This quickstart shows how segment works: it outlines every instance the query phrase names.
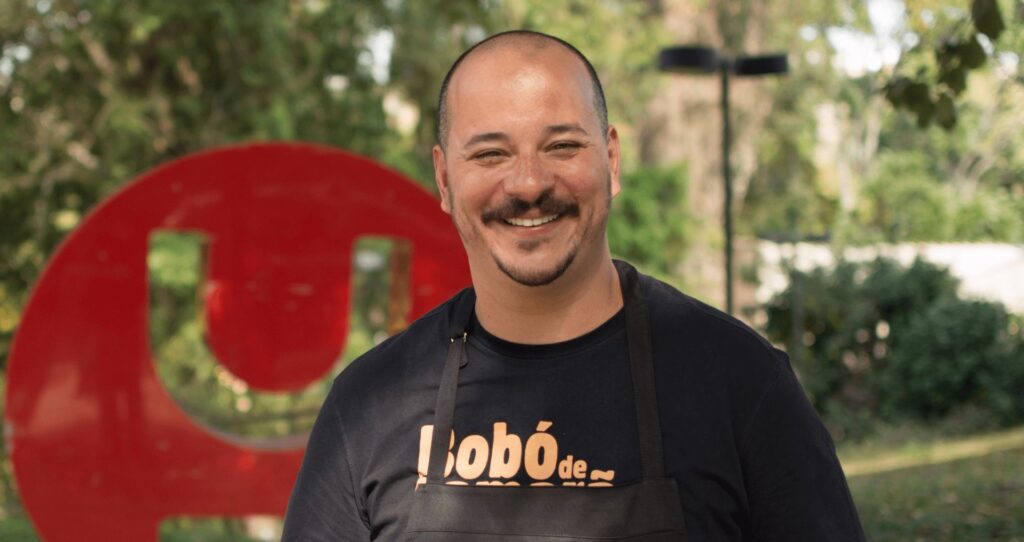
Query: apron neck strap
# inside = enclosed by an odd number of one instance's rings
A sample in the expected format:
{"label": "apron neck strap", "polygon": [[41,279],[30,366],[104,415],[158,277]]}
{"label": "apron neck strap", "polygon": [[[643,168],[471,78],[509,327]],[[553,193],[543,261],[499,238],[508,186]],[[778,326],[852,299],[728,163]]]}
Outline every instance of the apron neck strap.
{"label": "apron neck strap", "polygon": [[450,441],[455,437],[452,433],[459,370],[467,364],[466,349],[469,327],[475,307],[475,290],[468,288],[455,298],[449,317],[449,342],[446,360],[443,370],[435,405],[435,415],[427,474],[428,483],[443,483],[444,474],[449,447],[454,444]]}
{"label": "apron neck strap", "polygon": [[451,441],[454,437],[452,431],[459,369],[465,365],[467,335],[464,331],[461,336],[450,338],[447,356],[441,379],[435,407],[435,415],[427,474],[427,483],[439,484],[443,483],[449,447],[453,445]]}
{"label": "apron neck strap", "polygon": [[[644,479],[655,479],[664,477],[664,457],[656,394],[650,331],[647,306],[637,272],[630,264],[616,260],[614,264],[618,273],[624,302],[628,350],[634,393],[642,474]],[[445,365],[443,369],[435,407],[435,415],[427,475],[428,483],[441,484],[443,481],[452,434],[459,370],[466,365],[467,332],[475,303],[475,294],[471,288],[456,300],[450,317],[449,336],[450,340]]]}
{"label": "apron neck strap", "polygon": [[627,263],[616,260],[614,263],[619,275],[621,289],[624,301],[627,337],[636,412],[642,474],[644,479],[655,479],[664,477],[664,460],[662,438],[656,392],[651,337],[646,299],[636,269]]}

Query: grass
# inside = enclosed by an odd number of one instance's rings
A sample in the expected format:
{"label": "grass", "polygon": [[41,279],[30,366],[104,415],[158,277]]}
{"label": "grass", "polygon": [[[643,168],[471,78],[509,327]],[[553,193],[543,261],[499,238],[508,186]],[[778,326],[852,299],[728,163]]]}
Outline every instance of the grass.
{"label": "grass", "polygon": [[[980,435],[944,438],[935,433],[917,434],[899,443],[891,442],[891,436],[883,435],[866,443],[840,449],[840,455],[868,539],[875,542],[896,541],[1024,541],[1024,427]],[[882,447],[878,441],[889,441]]]}
{"label": "grass", "polygon": [[[242,533],[240,526],[228,520],[213,518],[174,518],[165,521],[161,524],[159,538],[160,542],[261,542]],[[36,542],[40,540],[28,518],[20,515],[0,519],[0,541],[7,542]],[[280,531],[275,534],[276,539],[280,539]]]}
{"label": "grass", "polygon": [[0,519],[0,540],[7,542],[34,542],[39,540],[31,523],[25,516],[19,515],[17,516],[10,516]]}

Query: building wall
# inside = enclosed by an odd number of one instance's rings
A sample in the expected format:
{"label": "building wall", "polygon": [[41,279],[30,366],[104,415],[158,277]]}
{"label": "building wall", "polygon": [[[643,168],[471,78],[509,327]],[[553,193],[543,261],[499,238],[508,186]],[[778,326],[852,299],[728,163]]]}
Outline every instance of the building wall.
{"label": "building wall", "polygon": [[[904,244],[851,247],[843,250],[843,258],[857,262],[871,261],[880,256],[891,258],[905,265],[910,265],[916,257],[948,268],[960,281],[960,291],[963,296],[1001,302],[1011,312],[1024,315],[1024,246],[994,243],[910,243]],[[782,244],[768,241],[757,241],[756,254],[759,261],[757,287],[752,301],[761,306],[787,287],[788,279],[783,264],[792,260],[798,270],[807,271],[817,267],[826,267],[835,265],[835,256],[830,245],[814,243]]]}

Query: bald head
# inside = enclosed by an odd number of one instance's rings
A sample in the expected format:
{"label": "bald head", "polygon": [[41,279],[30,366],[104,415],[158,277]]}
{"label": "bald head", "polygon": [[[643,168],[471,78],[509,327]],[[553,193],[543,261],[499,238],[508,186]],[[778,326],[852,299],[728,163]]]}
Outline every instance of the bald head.
{"label": "bald head", "polygon": [[608,126],[607,109],[603,89],[595,70],[583,54],[570,44],[558,38],[538,32],[523,30],[516,30],[497,34],[478,43],[463,53],[455,62],[445,76],[440,90],[436,122],[438,143],[443,150],[447,150],[452,105],[448,103],[448,91],[451,83],[460,67],[467,58],[491,51],[508,48],[527,56],[541,54],[550,47],[558,47],[570,53],[579,60],[586,69],[590,79],[593,108],[602,132],[607,137]]}

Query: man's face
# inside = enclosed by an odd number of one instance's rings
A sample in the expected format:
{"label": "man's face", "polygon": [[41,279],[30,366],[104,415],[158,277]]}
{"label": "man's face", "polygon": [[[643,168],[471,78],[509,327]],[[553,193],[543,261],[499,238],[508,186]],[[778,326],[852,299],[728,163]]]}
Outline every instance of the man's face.
{"label": "man's face", "polygon": [[449,86],[449,132],[446,151],[434,148],[435,176],[441,193],[443,210],[451,215],[465,246],[476,281],[497,270],[520,284],[535,286],[551,283],[574,264],[588,265],[607,255],[605,228],[611,198],[619,192],[619,151],[616,131],[602,133],[595,109],[589,75],[580,61],[561,47],[553,46],[527,53],[508,47],[474,53],[460,66]]}

